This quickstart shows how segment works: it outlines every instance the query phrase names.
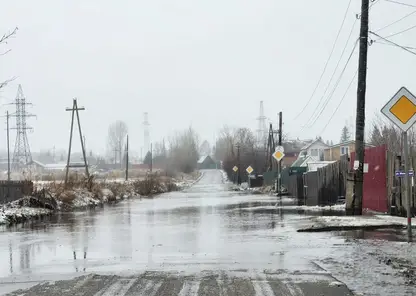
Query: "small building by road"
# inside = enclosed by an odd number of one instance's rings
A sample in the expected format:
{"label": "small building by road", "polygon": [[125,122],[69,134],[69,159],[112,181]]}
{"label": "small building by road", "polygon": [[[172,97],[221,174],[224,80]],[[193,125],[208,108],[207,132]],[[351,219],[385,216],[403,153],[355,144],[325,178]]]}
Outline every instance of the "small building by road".
{"label": "small building by road", "polygon": [[197,168],[201,170],[202,169],[215,169],[217,168],[217,164],[213,159],[211,156],[207,155],[208,156],[204,156],[200,157],[200,158],[197,163]]}

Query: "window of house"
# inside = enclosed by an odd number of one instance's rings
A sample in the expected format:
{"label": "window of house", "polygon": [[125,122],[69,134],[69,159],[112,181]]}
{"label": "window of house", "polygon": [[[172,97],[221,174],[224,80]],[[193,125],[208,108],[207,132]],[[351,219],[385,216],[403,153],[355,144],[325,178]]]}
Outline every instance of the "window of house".
{"label": "window of house", "polygon": [[311,156],[319,156],[319,149],[311,149]]}
{"label": "window of house", "polygon": [[341,155],[348,155],[349,153],[349,147],[347,146],[342,146],[344,147],[340,147],[341,151]]}

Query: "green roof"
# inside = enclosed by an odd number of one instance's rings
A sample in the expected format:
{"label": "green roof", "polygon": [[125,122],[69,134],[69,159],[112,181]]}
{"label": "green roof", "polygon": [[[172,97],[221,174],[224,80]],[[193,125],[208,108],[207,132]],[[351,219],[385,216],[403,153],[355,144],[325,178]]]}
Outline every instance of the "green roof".
{"label": "green roof", "polygon": [[300,167],[304,161],[305,161],[307,157],[300,157],[290,166],[293,167]]}

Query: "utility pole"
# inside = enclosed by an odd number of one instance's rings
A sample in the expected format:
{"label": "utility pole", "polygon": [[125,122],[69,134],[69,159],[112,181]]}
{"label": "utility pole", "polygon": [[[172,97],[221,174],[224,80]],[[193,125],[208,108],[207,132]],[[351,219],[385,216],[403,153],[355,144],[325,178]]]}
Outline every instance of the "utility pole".
{"label": "utility pole", "polygon": [[[276,193],[279,195],[281,192],[281,159],[277,164],[277,182]],[[278,146],[282,146],[282,112],[279,112],[279,121],[278,140]]]}
{"label": "utility pole", "polygon": [[152,142],[150,145],[150,173],[152,173],[153,165],[153,155]]}
{"label": "utility pole", "polygon": [[367,67],[368,45],[369,17],[369,0],[362,0],[361,9],[361,25],[360,32],[359,55],[358,82],[357,89],[356,125],[355,145],[356,159],[358,162],[358,167],[354,175],[354,182],[352,206],[352,215],[362,215],[363,185],[363,179],[364,153],[365,155],[364,146],[365,113],[366,80],[367,78]]}
{"label": "utility pole", "polygon": [[8,165],[8,192],[10,187],[11,174],[10,157],[10,145],[9,126],[9,113],[7,110],[6,114],[7,128],[7,147]]}
{"label": "utility pole", "polygon": [[239,143],[236,145],[237,149],[237,168],[238,166],[237,175],[237,184],[240,185],[241,183],[241,175],[240,171],[241,173],[240,160],[240,145]]}
{"label": "utility pole", "polygon": [[[68,181],[69,172],[69,168],[72,167],[78,168],[81,167],[85,167],[85,169],[86,177],[89,178],[89,173],[84,144],[84,139],[82,133],[80,119],[79,115],[79,111],[85,110],[85,108],[83,107],[78,107],[76,98],[73,99],[73,104],[72,108],[66,108],[66,111],[71,111],[72,115],[71,116],[71,125],[70,134],[69,145],[66,170],[65,183],[65,187]],[[70,164],[71,151],[72,147],[72,141],[74,124],[75,114],[77,118],[77,120],[79,133],[81,145],[83,156],[84,164],[82,165],[77,164],[71,165]]]}
{"label": "utility pole", "polygon": [[129,138],[127,134],[126,150],[126,166],[125,177],[126,181],[128,180],[128,176],[129,160]]}

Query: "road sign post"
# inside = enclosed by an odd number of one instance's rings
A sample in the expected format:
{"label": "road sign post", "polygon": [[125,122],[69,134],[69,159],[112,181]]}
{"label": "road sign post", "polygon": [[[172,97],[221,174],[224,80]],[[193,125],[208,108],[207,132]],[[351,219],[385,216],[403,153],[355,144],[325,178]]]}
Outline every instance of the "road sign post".
{"label": "road sign post", "polygon": [[248,166],[246,170],[246,171],[249,175],[255,170],[250,166]]}
{"label": "road sign post", "polygon": [[404,178],[405,180],[405,189],[407,200],[407,220],[408,228],[407,226],[408,235],[409,239],[410,239],[412,235],[411,224],[411,202],[412,194],[410,178],[409,173],[409,153],[407,131],[403,132],[404,151],[404,155],[405,161],[404,160],[405,174]]}
{"label": "road sign post", "polygon": [[272,155],[277,162],[277,169],[276,188],[276,193],[279,195],[281,192],[281,167],[280,163],[281,161],[284,157],[285,156],[284,151],[284,147],[282,146],[277,146],[274,153]]}
{"label": "road sign post", "polygon": [[234,175],[233,173],[234,178],[233,183],[236,183],[237,182],[236,178],[237,180],[237,175],[238,167],[236,166],[233,167]]}
{"label": "road sign post", "polygon": [[416,97],[408,90],[403,86],[380,111],[398,127],[402,130],[404,154],[404,174],[405,192],[407,208],[407,227],[409,242],[411,239],[412,234],[411,223],[411,213],[412,209],[411,207],[412,191],[410,179],[409,162],[409,152],[407,131],[413,126],[416,121]]}

